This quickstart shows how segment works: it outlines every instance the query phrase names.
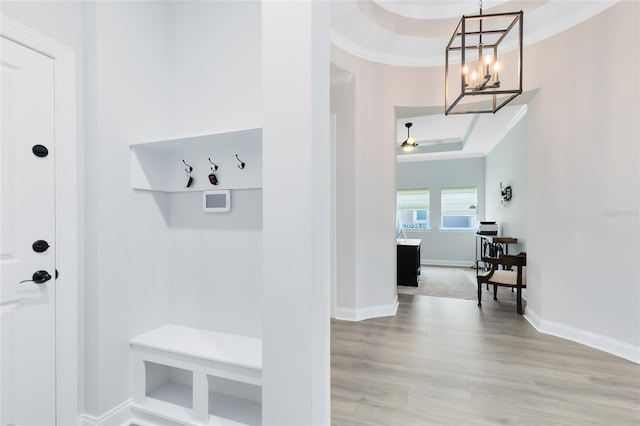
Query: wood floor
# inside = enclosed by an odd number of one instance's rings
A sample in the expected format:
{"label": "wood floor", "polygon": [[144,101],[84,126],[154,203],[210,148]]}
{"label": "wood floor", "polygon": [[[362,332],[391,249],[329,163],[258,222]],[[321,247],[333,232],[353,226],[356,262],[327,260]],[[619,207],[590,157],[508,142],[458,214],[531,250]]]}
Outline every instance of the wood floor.
{"label": "wood floor", "polygon": [[332,425],[382,425],[394,426],[417,425],[640,425],[640,366],[589,347],[537,332],[520,316],[516,315],[513,303],[498,303],[486,297],[481,310],[476,305],[476,301],[423,296],[399,295],[400,307],[396,316],[357,322],[331,320],[331,335]]}

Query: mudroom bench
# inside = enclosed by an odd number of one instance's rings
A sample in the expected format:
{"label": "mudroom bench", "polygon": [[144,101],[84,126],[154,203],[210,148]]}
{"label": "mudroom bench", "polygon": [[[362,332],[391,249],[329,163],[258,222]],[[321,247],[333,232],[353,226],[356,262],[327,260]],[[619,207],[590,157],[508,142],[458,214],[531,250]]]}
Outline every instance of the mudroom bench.
{"label": "mudroom bench", "polygon": [[261,425],[262,353],[262,343],[260,339],[169,324],[130,339],[132,383],[132,407],[134,414],[144,420],[167,420],[183,424],[204,425],[234,424]]}

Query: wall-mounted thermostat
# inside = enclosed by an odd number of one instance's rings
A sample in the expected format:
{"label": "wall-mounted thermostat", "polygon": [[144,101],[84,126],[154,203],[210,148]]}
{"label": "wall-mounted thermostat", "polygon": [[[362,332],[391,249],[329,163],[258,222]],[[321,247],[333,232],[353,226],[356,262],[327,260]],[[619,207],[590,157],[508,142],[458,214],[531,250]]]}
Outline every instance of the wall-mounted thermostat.
{"label": "wall-mounted thermostat", "polygon": [[226,212],[230,211],[230,190],[211,190],[209,191],[203,191],[203,208],[204,212]]}

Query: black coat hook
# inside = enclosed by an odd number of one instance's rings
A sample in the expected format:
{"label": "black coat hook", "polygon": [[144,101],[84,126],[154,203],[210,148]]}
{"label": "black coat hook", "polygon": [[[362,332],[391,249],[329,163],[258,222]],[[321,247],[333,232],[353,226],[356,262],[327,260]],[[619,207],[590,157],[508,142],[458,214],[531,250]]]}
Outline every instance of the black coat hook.
{"label": "black coat hook", "polygon": [[239,159],[237,154],[235,154],[236,159],[241,163],[237,166],[240,169],[244,169],[245,167],[245,163],[243,162]]}
{"label": "black coat hook", "polygon": [[210,158],[208,158],[208,161],[215,167],[210,168],[213,170],[211,171],[216,171],[218,170],[218,166],[214,163],[212,162]]}
{"label": "black coat hook", "polygon": [[185,170],[186,173],[188,178],[187,180],[186,187],[190,187],[191,186],[193,182],[193,177],[191,176],[192,170],[193,172],[193,167],[185,162],[184,158],[183,160],[182,160],[186,167]]}
{"label": "black coat hook", "polygon": [[186,167],[187,166],[184,171],[188,174],[191,173],[193,171],[193,167],[186,163],[184,159],[182,160]]}

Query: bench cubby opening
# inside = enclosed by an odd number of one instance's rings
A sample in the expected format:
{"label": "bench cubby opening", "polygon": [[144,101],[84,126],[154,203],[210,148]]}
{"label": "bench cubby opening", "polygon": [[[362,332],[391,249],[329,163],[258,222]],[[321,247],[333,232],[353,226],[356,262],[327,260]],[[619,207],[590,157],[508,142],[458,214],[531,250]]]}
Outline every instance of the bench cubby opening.
{"label": "bench cubby opening", "polygon": [[193,401],[193,373],[188,370],[168,366],[147,361],[145,361],[145,394],[147,398],[151,398],[180,406],[185,408],[192,409]]}

